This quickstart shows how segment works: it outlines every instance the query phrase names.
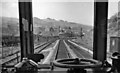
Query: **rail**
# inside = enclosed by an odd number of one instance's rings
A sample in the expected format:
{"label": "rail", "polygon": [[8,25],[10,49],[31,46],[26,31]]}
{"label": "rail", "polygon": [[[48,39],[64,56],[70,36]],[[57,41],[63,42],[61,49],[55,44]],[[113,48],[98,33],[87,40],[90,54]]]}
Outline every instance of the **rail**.
{"label": "rail", "polygon": [[92,54],[90,53],[89,49],[85,48],[81,47],[83,46],[79,47],[73,43],[69,41],[66,41],[70,47],[73,51],[75,54],[76,52],[76,55],[80,58],[92,58]]}
{"label": "rail", "polygon": [[[1,63],[3,66],[5,65],[8,64],[14,61],[17,60],[17,64],[19,62],[19,59],[20,59],[20,50],[17,51],[11,54],[9,54],[9,55],[2,57],[1,61],[3,62]],[[49,42],[46,42],[34,48],[36,51],[38,48],[42,47],[43,45],[44,47],[38,51],[39,54],[43,50],[48,46],[51,44],[56,41],[49,41]],[[45,46],[44,45],[45,45]]]}
{"label": "rail", "polygon": [[[58,48],[55,56],[55,60],[59,58],[70,58],[69,52],[68,52],[67,48],[64,43],[63,40],[60,40],[59,45],[58,43]],[[66,47],[66,48],[65,49],[65,47]],[[63,55],[65,56],[62,56]]]}
{"label": "rail", "polygon": [[[63,40],[59,40],[58,44],[55,48],[53,53],[54,53],[51,58],[50,61],[51,69],[52,71],[55,67],[53,65],[53,61],[57,59],[64,58],[71,58],[71,57],[68,52],[69,52],[67,49],[67,48],[64,43]],[[65,49],[65,47],[66,47],[66,48]],[[61,55],[61,56],[60,57],[60,55]],[[63,57],[63,55],[64,55],[64,56]],[[65,57],[65,55],[66,55],[66,56]]]}

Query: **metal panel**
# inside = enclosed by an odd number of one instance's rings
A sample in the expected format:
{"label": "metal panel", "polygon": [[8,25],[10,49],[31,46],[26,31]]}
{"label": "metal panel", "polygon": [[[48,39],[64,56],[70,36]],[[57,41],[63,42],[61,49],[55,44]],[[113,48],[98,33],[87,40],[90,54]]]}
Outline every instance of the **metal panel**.
{"label": "metal panel", "polygon": [[108,4],[107,0],[104,2],[97,2],[97,0],[94,4],[94,35],[93,50],[93,59],[99,60],[102,61],[106,60],[107,45],[107,20],[108,8]]}
{"label": "metal panel", "polygon": [[21,58],[25,57],[29,54],[33,54],[34,52],[34,47],[33,43],[34,45],[33,40],[33,26],[32,11],[32,4],[31,0],[27,1],[29,2],[20,2],[19,0],[19,20],[20,32],[21,46]]}

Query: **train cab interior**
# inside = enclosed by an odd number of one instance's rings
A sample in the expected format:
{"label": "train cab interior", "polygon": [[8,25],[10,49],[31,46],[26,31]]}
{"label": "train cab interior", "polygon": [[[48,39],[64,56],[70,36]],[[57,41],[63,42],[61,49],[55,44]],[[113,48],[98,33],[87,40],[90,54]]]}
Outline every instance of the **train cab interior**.
{"label": "train cab interior", "polygon": [[[18,2],[19,16],[19,20],[20,38],[20,52],[20,60],[15,65],[11,65],[3,64],[2,65],[1,73],[120,73],[120,38],[119,34],[120,34],[118,31],[118,36],[111,37],[111,39],[116,39],[117,37],[117,46],[116,44],[117,50],[113,52],[110,59],[112,63],[110,63],[107,59],[107,37],[108,17],[108,0],[101,0],[101,3],[100,0],[94,0],[94,26],[93,31],[94,29],[93,40],[93,52],[92,57],[91,59],[87,58],[80,58],[75,55],[71,50],[71,49],[67,49],[70,53],[67,54],[67,57],[65,57],[64,52],[62,53],[64,57],[65,58],[59,58],[62,56],[58,54],[62,49],[64,50],[64,46],[63,41],[64,40],[69,43],[69,45],[73,45],[68,41],[65,40],[71,39],[69,38],[63,38],[56,36],[52,38],[49,37],[49,38],[54,40],[47,42],[47,45],[49,45],[54,42],[59,43],[57,42],[61,43],[61,45],[57,45],[53,48],[56,48],[57,47],[59,51],[57,51],[58,50],[53,51],[45,58],[45,55],[48,53],[44,54],[40,53],[45,47],[39,50],[34,48],[34,44],[33,39],[34,41],[33,30],[33,16],[32,1],[34,0],[19,0]],[[55,51],[56,51],[56,54],[54,55],[51,53],[55,53]],[[118,23],[118,27],[120,27],[119,22]],[[49,60],[53,60],[52,61],[48,63]],[[47,59],[48,60],[43,60],[44,58]],[[59,41],[56,41],[56,39],[58,40],[59,38]],[[43,47],[45,43],[46,44],[45,42],[43,45]],[[67,47],[69,48],[69,46]],[[75,46],[74,48],[76,48]],[[52,29],[51,30],[52,32]],[[66,53],[66,50],[65,51]]]}

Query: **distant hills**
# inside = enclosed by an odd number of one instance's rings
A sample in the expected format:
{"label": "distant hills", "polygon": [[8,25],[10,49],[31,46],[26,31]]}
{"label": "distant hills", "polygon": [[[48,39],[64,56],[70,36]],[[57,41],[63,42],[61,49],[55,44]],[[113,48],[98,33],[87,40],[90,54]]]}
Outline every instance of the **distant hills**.
{"label": "distant hills", "polygon": [[[51,27],[58,29],[56,28],[60,27],[62,28],[65,27],[71,27],[75,30],[80,30],[81,28],[81,26],[84,30],[88,30],[92,29],[92,26],[89,26],[73,22],[70,22],[62,20],[57,20],[50,18],[44,19],[40,19],[36,17],[34,17],[33,20],[34,34],[38,34],[42,32],[45,34],[45,32],[48,33],[46,34],[50,33],[45,31],[46,30],[48,29],[49,32],[49,29]],[[5,17],[0,17],[0,20],[2,20],[0,24],[0,29],[2,29],[2,32],[0,30],[0,36],[1,34],[2,33],[2,35],[13,35],[17,36],[15,35],[19,36],[19,19],[15,18]]]}
{"label": "distant hills", "polygon": [[[50,18],[45,19],[41,19],[36,17],[33,18],[34,34],[41,34],[39,33],[44,32],[45,35],[45,30],[48,30],[49,32],[49,28],[52,27],[56,28],[57,29],[59,27],[63,28],[66,27],[72,27],[73,30],[77,31],[81,29],[82,27],[85,32],[90,31],[88,32],[93,32],[92,29],[93,31],[93,27],[91,26],[86,25],[78,23],[65,21],[63,20],[57,20]],[[0,23],[0,30],[3,30],[1,31],[0,31],[0,35],[19,35],[19,19],[15,18],[7,17],[0,17],[0,19],[2,23]],[[120,12],[118,12],[109,19],[108,20],[108,34],[113,35],[117,35],[118,33],[119,31],[120,33]],[[48,31],[47,33],[49,33]]]}
{"label": "distant hills", "polygon": [[[79,33],[81,29],[82,28],[83,28],[83,32],[87,35],[85,35],[86,37],[84,38],[86,41],[88,45],[92,47],[93,43],[93,26],[90,26],[78,23],[65,21],[63,20],[56,20],[51,18],[43,19],[42,19],[35,17],[34,16],[33,21],[34,34],[39,34],[37,35],[43,34],[41,35],[47,36],[51,35],[51,33],[49,30],[51,27],[55,29],[55,32],[51,32],[55,34],[56,34],[60,33],[57,30],[60,28],[58,27],[64,28],[68,27],[72,27],[72,30]],[[0,25],[0,36],[3,35],[10,35],[19,36],[19,19],[15,18],[5,17],[0,17],[1,22]],[[118,35],[118,32],[120,32],[120,12],[118,12],[109,19],[108,20],[108,43],[109,43],[111,43],[109,42],[110,40],[110,36],[114,36]],[[108,44],[108,49],[109,48],[109,44]],[[1,41],[1,37],[0,39]]]}
{"label": "distant hills", "polygon": [[92,26],[89,26],[77,23],[73,22],[70,22],[62,20],[57,20],[50,18],[44,19],[40,19],[36,17],[33,18],[34,26],[40,26],[47,27],[45,26],[50,27],[56,27],[60,26],[63,27],[67,26],[76,27],[81,27],[79,26],[84,27],[88,27],[88,28]]}

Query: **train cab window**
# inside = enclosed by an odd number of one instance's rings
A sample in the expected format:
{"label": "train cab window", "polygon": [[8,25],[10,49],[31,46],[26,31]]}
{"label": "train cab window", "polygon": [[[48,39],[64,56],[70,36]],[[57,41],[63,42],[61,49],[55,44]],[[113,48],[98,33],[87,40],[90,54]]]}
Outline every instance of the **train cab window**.
{"label": "train cab window", "polygon": [[[3,32],[0,31],[0,43],[0,63],[2,66],[2,72],[5,73],[9,71],[11,72],[18,73],[23,73],[27,72],[34,73],[45,73],[43,72],[52,73],[56,72],[73,73],[105,73],[109,72],[109,70],[115,67],[116,68],[118,73],[119,73],[119,71],[120,65],[113,65],[113,61],[117,63],[118,64],[120,64],[120,58],[119,60],[120,54],[120,37],[119,14],[119,2],[117,1],[110,0],[106,0],[99,2],[99,0],[79,0],[81,1],[75,0],[76,1],[69,0],[71,1],[65,0],[66,1],[58,0],[44,0],[14,0],[12,1],[7,0],[0,2],[0,8],[2,11],[0,18],[2,21],[0,28]],[[112,56],[116,55],[117,53],[118,58],[114,60]]]}
{"label": "train cab window", "polygon": [[[93,51],[92,53],[93,47],[93,31],[94,24],[93,20],[94,16],[94,2],[92,1],[88,1],[84,2],[84,1],[73,2],[65,1],[67,2],[62,1],[54,2],[56,1],[48,2],[50,1],[43,2],[38,0],[34,0],[32,4],[33,12],[33,29],[35,37],[34,38],[34,44],[36,44],[41,47],[37,47],[35,46],[33,47],[37,49],[34,50],[34,53],[43,53],[45,57],[42,63],[45,64],[51,64],[49,63],[57,59],[68,58],[85,58],[92,59],[93,57]],[[51,58],[54,57],[53,59],[49,61],[50,57]],[[44,46],[44,43],[48,43],[46,44]],[[43,47],[47,47],[43,49],[42,49]],[[54,52],[54,54],[51,53]],[[53,42],[52,44],[50,43]],[[41,45],[43,46],[40,46]]]}
{"label": "train cab window", "polygon": [[120,30],[119,19],[119,8],[120,4],[119,6],[119,1],[114,1],[110,0],[109,2],[108,9],[108,20],[107,35],[107,54],[108,52],[107,57],[108,61],[111,62],[110,57],[112,54],[112,53],[117,52],[119,52],[118,43],[119,45],[118,41],[120,40],[120,32],[119,28]]}
{"label": "train cab window", "polygon": [[7,0],[3,1],[0,1],[0,37],[2,40],[0,42],[0,64],[9,65],[18,63],[20,60],[20,51],[21,53],[20,48],[21,48],[20,45],[20,38],[19,23],[19,16],[18,5],[18,1],[14,1]]}

